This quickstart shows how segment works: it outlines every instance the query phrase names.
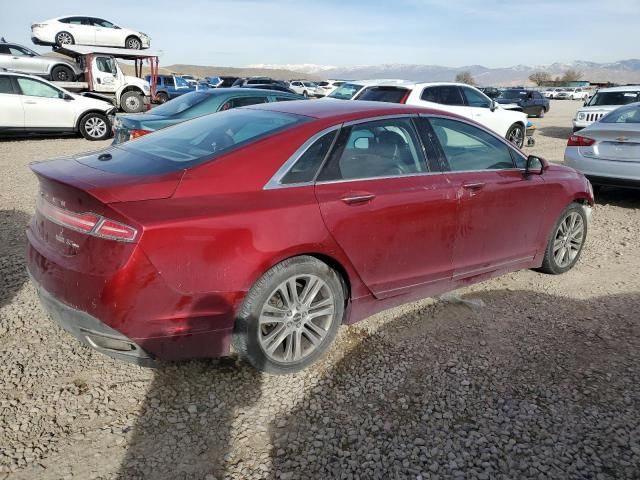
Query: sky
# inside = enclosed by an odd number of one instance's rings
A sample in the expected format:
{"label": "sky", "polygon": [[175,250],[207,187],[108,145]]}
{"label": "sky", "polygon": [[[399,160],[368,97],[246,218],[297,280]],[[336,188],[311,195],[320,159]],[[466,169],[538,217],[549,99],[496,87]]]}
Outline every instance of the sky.
{"label": "sky", "polygon": [[312,64],[342,66],[389,64],[421,64],[449,66],[482,65],[489,67],[523,65],[539,65],[577,60],[604,62],[640,57],[637,38],[640,21],[640,0],[538,0],[534,1],[470,0],[170,0],[105,0],[98,2],[67,0],[1,0],[0,35],[44,53],[48,49],[33,46],[30,40],[30,25],[35,22],[65,15],[89,15],[101,17],[121,26],[145,32],[152,37],[152,50],[160,52],[160,65],[183,64],[226,66],[243,66],[259,64]]}

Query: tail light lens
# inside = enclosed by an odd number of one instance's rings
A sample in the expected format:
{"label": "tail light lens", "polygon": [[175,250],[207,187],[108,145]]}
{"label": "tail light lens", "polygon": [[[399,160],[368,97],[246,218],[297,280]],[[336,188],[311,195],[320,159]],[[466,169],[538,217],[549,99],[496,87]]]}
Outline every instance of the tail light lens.
{"label": "tail light lens", "polygon": [[568,140],[567,145],[568,146],[590,146],[594,144],[595,140],[590,138],[577,135],[571,135]]}
{"label": "tail light lens", "polygon": [[69,229],[97,237],[127,242],[132,242],[136,239],[137,233],[136,229],[128,225],[104,217],[90,212],[82,213],[73,212],[53,205],[40,196],[37,204],[37,208],[41,215],[54,223]]}
{"label": "tail light lens", "polygon": [[142,136],[143,136],[153,132],[152,131],[140,129],[134,129],[130,131],[130,140],[133,140]]}

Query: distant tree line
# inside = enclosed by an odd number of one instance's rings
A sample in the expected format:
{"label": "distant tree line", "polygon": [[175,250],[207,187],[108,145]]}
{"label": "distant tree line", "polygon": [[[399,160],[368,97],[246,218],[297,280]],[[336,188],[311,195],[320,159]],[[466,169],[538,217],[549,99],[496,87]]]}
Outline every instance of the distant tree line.
{"label": "distant tree line", "polygon": [[569,82],[576,81],[580,80],[583,76],[583,72],[577,70],[571,69],[566,70],[562,76],[557,76],[554,78],[547,72],[542,71],[538,71],[533,73],[529,76],[529,80],[539,86],[543,85],[548,82],[552,81],[561,82]]}

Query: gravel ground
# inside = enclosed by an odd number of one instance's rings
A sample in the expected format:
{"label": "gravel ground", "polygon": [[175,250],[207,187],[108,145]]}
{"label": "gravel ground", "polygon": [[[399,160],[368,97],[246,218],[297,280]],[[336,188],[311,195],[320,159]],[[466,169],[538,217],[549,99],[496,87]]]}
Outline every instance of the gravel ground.
{"label": "gravel ground", "polygon": [[[0,167],[3,173],[0,209],[0,479],[236,479],[257,478],[434,479],[439,478],[640,479],[640,331],[637,313],[640,309],[640,193],[604,189],[595,208],[587,246],[576,269],[556,278],[525,270],[456,292],[440,300],[426,300],[380,314],[352,327],[343,328],[331,353],[306,372],[286,377],[264,376],[231,359],[170,365],[153,370],[121,364],[80,345],[47,319],[23,270],[24,228],[31,214],[38,184],[26,165],[33,160],[94,149],[101,146],[78,138],[0,141]],[[546,118],[532,120],[539,128],[536,146],[525,150],[560,162],[577,102],[554,102]]]}

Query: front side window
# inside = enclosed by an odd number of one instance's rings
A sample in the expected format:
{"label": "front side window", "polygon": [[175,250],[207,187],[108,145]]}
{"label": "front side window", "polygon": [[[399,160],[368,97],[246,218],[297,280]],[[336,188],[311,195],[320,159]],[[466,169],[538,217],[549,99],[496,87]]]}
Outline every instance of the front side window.
{"label": "front side window", "polygon": [[180,77],[176,77],[171,79],[171,83],[169,84],[173,84],[173,82],[175,82],[175,86],[178,87],[189,87],[189,83],[184,78]]}
{"label": "front side window", "polygon": [[451,171],[472,171],[487,170],[510,169],[515,167],[509,148],[504,142],[490,134],[478,128],[467,123],[449,119],[439,118],[430,118],[429,120],[444,153]]}
{"label": "front side window", "polygon": [[419,144],[411,120],[406,118],[395,118],[357,124],[343,129],[340,134],[339,145],[334,151],[326,167],[319,177],[321,181],[363,179],[382,177],[393,177],[427,172],[427,166],[418,146]]}
{"label": "front side window", "polygon": [[28,78],[16,78],[23,95],[29,96],[49,98],[60,98],[60,91],[57,89],[49,85],[39,81]]}
{"label": "front side window", "polygon": [[115,28],[115,25],[105,20],[97,18],[93,18],[92,20],[91,18],[91,23],[95,26],[106,28]]}
{"label": "front side window", "polygon": [[425,88],[422,94],[421,99],[425,101],[453,106],[460,105],[460,106],[465,105],[460,89],[456,86],[452,85],[443,85]]}
{"label": "front side window", "polygon": [[109,57],[96,57],[96,65],[99,71],[112,74],[116,74],[116,69],[113,58]]}
{"label": "front side window", "polygon": [[16,56],[35,56],[35,53],[25,48],[15,45],[11,45],[8,49],[10,54]]}
{"label": "front side window", "polygon": [[310,146],[300,157],[293,166],[283,178],[280,183],[285,184],[290,184],[307,183],[312,181],[330,149],[334,139],[338,131],[332,131],[324,135]]}
{"label": "front side window", "polygon": [[480,92],[474,89],[467,87],[461,87],[467,103],[470,107],[489,108],[491,105],[491,100]]}

